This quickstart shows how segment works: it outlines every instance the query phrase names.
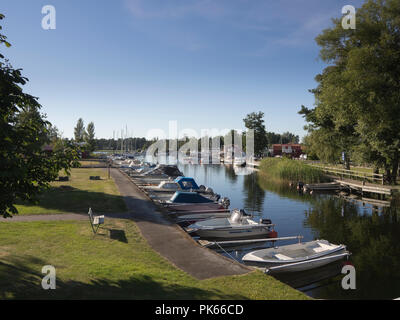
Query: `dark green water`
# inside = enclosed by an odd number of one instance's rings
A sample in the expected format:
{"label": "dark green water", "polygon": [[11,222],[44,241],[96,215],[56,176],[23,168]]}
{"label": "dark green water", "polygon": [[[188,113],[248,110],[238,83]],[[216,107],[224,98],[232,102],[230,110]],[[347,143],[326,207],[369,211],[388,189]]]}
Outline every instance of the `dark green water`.
{"label": "dark green water", "polygon": [[[400,208],[394,207],[380,208],[359,202],[344,200],[332,194],[301,194],[285,185],[270,182],[262,178],[255,172],[248,169],[236,169],[231,166],[219,165],[179,165],[186,176],[195,178],[198,184],[203,184],[212,188],[217,193],[230,198],[231,202],[231,208],[243,208],[250,213],[254,214],[256,220],[262,217],[271,219],[279,236],[303,235],[306,242],[315,239],[325,239],[336,244],[345,244],[351,253],[350,261],[356,271],[356,290],[343,290],[340,282],[344,276],[340,273],[342,265],[328,266],[304,275],[290,275],[289,283],[313,297],[325,299],[392,299],[400,297]],[[227,252],[230,256],[238,260],[246,253],[249,252],[249,248],[238,248]],[[314,279],[320,272],[322,280],[313,283]],[[287,241],[276,244],[281,245],[294,242]],[[301,282],[302,277],[310,282]]]}

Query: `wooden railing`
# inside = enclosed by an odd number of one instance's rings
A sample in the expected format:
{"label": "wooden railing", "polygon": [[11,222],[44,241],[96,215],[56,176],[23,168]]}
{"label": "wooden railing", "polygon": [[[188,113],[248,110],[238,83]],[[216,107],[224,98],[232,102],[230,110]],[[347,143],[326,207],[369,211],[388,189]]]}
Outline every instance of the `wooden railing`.
{"label": "wooden railing", "polygon": [[357,180],[361,180],[364,182],[371,181],[375,183],[379,183],[383,185],[384,183],[384,176],[383,174],[369,173],[352,170],[342,169],[329,167],[319,166],[321,165],[308,164],[314,167],[318,168],[324,172],[338,176],[342,179],[345,178],[353,179]]}

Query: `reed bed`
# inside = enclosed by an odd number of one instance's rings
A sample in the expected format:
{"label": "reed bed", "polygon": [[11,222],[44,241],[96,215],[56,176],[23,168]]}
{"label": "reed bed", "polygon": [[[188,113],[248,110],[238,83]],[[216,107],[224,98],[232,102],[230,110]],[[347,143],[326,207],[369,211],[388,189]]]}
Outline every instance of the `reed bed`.
{"label": "reed bed", "polygon": [[274,180],[291,182],[316,183],[326,182],[330,180],[320,169],[313,167],[301,161],[297,160],[293,160],[285,158],[266,158],[261,161],[260,166],[260,172],[266,177]]}

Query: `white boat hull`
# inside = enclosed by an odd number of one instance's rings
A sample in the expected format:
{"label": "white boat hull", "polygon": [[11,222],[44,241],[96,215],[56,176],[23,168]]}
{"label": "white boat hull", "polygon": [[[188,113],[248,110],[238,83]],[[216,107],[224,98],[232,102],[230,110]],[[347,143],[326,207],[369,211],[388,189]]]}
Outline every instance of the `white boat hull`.
{"label": "white boat hull", "polygon": [[272,266],[266,267],[268,274],[276,273],[291,272],[296,272],[305,271],[321,267],[334,262],[339,261],[345,258],[349,254],[345,254],[344,250],[341,254],[337,253],[331,256],[327,256],[323,258],[309,260],[301,263],[283,264],[279,266]]}
{"label": "white boat hull", "polygon": [[323,266],[342,259],[349,256],[350,254],[346,249],[346,245],[338,245],[332,244],[325,240],[317,240],[304,243],[293,244],[280,247],[273,247],[254,251],[247,254],[241,259],[246,264],[265,268],[268,273],[291,272],[305,271]]}
{"label": "white boat hull", "polygon": [[268,228],[260,226],[261,227],[254,227],[242,226],[244,227],[231,228],[209,229],[199,229],[195,231],[195,234],[199,236],[203,239],[240,239],[263,238],[267,238],[269,233]]}

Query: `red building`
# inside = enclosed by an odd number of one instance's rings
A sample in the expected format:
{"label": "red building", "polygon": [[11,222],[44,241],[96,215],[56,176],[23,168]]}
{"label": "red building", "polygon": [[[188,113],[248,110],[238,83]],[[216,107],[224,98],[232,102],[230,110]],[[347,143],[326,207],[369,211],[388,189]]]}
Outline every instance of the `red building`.
{"label": "red building", "polygon": [[292,157],[297,158],[303,153],[302,150],[302,146],[299,144],[274,144],[273,147],[273,156],[282,155],[286,155]]}

